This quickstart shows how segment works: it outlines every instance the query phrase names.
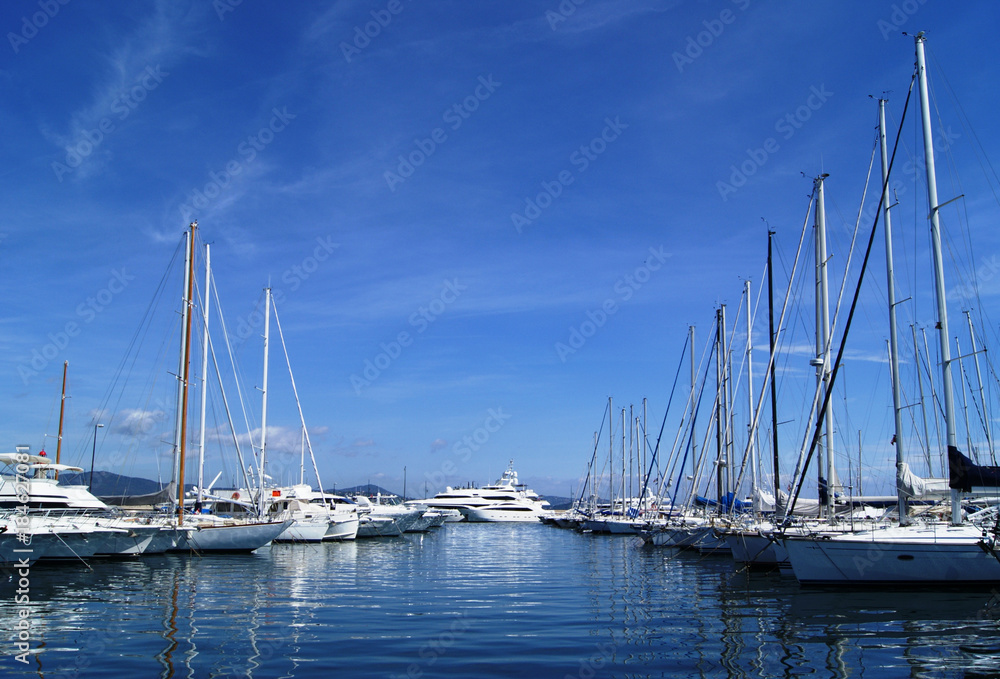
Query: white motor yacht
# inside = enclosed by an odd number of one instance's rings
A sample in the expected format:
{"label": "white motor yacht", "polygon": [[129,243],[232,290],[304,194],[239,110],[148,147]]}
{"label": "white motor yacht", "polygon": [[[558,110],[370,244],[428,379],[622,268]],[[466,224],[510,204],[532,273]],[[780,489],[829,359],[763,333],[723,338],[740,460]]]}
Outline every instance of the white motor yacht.
{"label": "white motor yacht", "polygon": [[431,498],[415,501],[435,509],[457,509],[469,521],[489,522],[502,521],[538,521],[550,504],[519,481],[511,460],[507,469],[495,483],[481,488],[465,488],[457,489],[450,487]]}
{"label": "white motor yacht", "polygon": [[146,552],[161,528],[154,521],[136,522],[129,516],[118,513],[90,492],[86,485],[62,485],[54,475],[60,471],[83,472],[81,468],[52,462],[44,453],[30,454],[26,446],[18,446],[15,453],[0,454],[0,463],[7,466],[8,471],[0,475],[0,510],[15,512],[25,517],[33,534],[38,534],[41,541],[49,541],[48,535],[54,535],[51,546],[44,551],[42,559],[85,558],[91,556],[135,556]]}

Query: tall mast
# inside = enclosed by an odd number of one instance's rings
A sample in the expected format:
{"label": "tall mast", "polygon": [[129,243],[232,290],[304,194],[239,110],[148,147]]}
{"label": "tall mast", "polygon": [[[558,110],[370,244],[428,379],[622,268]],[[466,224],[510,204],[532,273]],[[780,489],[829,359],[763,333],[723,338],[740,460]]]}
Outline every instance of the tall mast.
{"label": "tall mast", "polygon": [[[178,369],[176,374],[177,380],[177,398],[175,412],[175,426],[173,450],[173,459],[171,480],[180,480],[180,463],[182,415],[183,409],[183,376],[186,357],[186,347],[184,341],[183,333],[188,313],[187,297],[182,297],[181,325],[182,333],[180,344]],[[183,294],[187,295],[190,275],[191,245],[190,247],[191,232],[186,230],[185,235],[184,249],[185,257],[184,263]],[[183,496],[183,482],[181,479],[179,488]]]}
{"label": "tall mast", "polygon": [[725,429],[724,424],[724,369],[722,364],[724,353],[724,337],[725,333],[723,311],[725,306],[720,306],[716,313],[716,345],[717,349],[716,360],[717,393],[716,398],[716,480],[718,508],[721,514],[721,505],[724,492],[724,484],[723,480],[724,470]]}
{"label": "tall mast", "polygon": [[[63,433],[64,413],[66,394],[66,382],[68,366],[68,361],[64,361],[64,367],[62,383],[60,411],[57,441],[56,462],[57,466],[60,463],[62,438]],[[55,472],[55,479],[58,480],[59,473],[58,468]]]}
{"label": "tall mast", "polygon": [[[817,196],[815,215],[816,308],[816,357],[811,363],[816,367],[817,387],[822,387],[824,395],[828,386],[830,374],[829,358],[830,332],[825,215],[824,180],[828,175],[822,174],[813,181]],[[817,448],[818,483],[821,490],[820,495],[825,491],[825,511],[826,516],[833,517],[833,458],[832,441],[833,424],[832,409],[827,407],[821,440]]]}
{"label": "tall mast", "polygon": [[[642,463],[640,469],[640,479],[645,480],[645,476],[647,472],[646,459],[646,448],[647,408],[647,400],[644,396],[643,401],[642,430],[641,429]],[[645,494],[645,482],[642,493]]]}
{"label": "tall mast", "polygon": [[628,465],[628,484],[629,486],[628,497],[633,497],[633,491],[632,484],[633,478],[633,442],[637,444],[638,442],[638,438],[635,434],[633,423],[634,413],[633,404],[630,404],[629,409],[629,442]]}
{"label": "tall mast", "polygon": [[893,438],[895,445],[897,477],[897,506],[900,524],[905,525],[909,523],[906,497],[901,482],[905,458],[903,444],[902,411],[899,369],[899,351],[898,347],[892,240],[892,233],[888,186],[888,157],[885,118],[885,99],[879,99],[879,132],[883,189],[881,197],[884,217],[887,287],[890,335],[889,341],[890,359],[890,372],[892,388],[895,434]]}
{"label": "tall mast", "polygon": [[608,464],[609,474],[609,500],[612,512],[614,508],[614,484],[613,480],[614,460],[614,453],[613,449],[614,443],[614,439],[613,426],[615,417],[612,402],[612,397],[609,396],[609,460]]}
{"label": "tall mast", "polygon": [[[754,405],[753,400],[753,379],[752,356],[752,321],[750,308],[751,300],[750,281],[746,279],[745,284],[746,307],[747,311],[746,322],[747,338],[746,347],[748,383],[747,387],[748,409],[748,440],[753,437],[750,430],[752,426]],[[751,463],[751,487],[755,498],[757,488],[759,453],[754,439],[754,448],[756,452],[752,454]]]}
{"label": "tall mast", "polygon": [[[622,407],[621,414],[621,439],[622,461],[621,493],[622,503],[622,510],[624,513],[626,493],[626,451],[625,447],[626,443],[626,411],[624,407]],[[613,504],[612,506],[612,515],[613,513]]]}
{"label": "tall mast", "polygon": [[[949,463],[953,449],[957,454],[957,444],[953,393],[952,372],[943,263],[935,166],[924,49],[925,33],[919,32],[915,39],[926,175],[935,280],[936,301],[938,316],[937,325],[941,357],[942,383],[947,447]],[[961,524],[961,504],[958,489],[951,488],[952,525]]]}
{"label": "tall mast", "polygon": [[265,474],[267,403],[268,371],[269,331],[270,306],[271,298],[271,288],[267,287],[265,291],[264,348],[262,391],[261,447],[260,464],[259,470],[260,480],[259,486],[260,492],[260,513],[263,518],[265,514]]}
{"label": "tall mast", "polygon": [[[726,465],[725,469],[727,493],[734,491],[734,473],[733,438],[734,434],[733,425],[732,350],[730,339],[726,334],[725,306],[724,304],[722,309],[723,327],[723,336],[724,360],[723,365],[725,389],[725,453]],[[736,321],[734,321],[734,335]]]}
{"label": "tall mast", "polygon": [[188,247],[186,281],[186,296],[184,304],[184,339],[182,347],[181,402],[179,452],[178,524],[183,526],[184,506],[184,488],[187,414],[190,359],[190,347],[192,318],[194,271],[194,247],[197,222],[190,223],[190,232],[188,240]]}
{"label": "tall mast", "polygon": [[196,506],[199,510],[203,499],[204,487],[205,431],[206,424],[207,396],[207,380],[209,349],[209,293],[211,281],[210,245],[205,243],[205,283],[203,293],[203,312],[202,316],[203,330],[202,347],[203,351],[201,377],[202,386],[200,420],[199,453],[198,484]]}
{"label": "tall mast", "polygon": [[589,504],[591,512],[596,512],[597,499],[596,466],[596,460],[599,443],[599,437],[598,432],[595,432],[594,437],[594,453],[592,457],[591,470],[590,476],[591,486],[590,500]]}
{"label": "tall mast", "polygon": [[[644,468],[641,464],[639,447],[640,443],[640,417],[636,414],[634,421],[635,441],[636,471],[636,488],[639,492],[638,495],[640,498],[644,496],[645,488],[639,488],[639,483],[643,478],[643,474]],[[640,511],[640,505],[636,505],[636,510]]]}
{"label": "tall mast", "polygon": [[689,345],[691,348],[690,360],[691,376],[691,391],[690,395],[691,419],[691,468],[692,478],[694,478],[696,466],[696,435],[695,426],[696,422],[695,401],[696,397],[695,395],[697,378],[696,373],[694,344],[695,336],[695,329],[694,325],[689,325]]}
{"label": "tall mast", "polygon": [[768,228],[768,253],[767,257],[768,285],[769,333],[770,383],[772,430],[774,492],[775,511],[777,515],[780,491],[778,435],[777,426],[777,406],[776,387],[775,336],[773,310],[773,276],[772,253],[772,238],[775,233]]}

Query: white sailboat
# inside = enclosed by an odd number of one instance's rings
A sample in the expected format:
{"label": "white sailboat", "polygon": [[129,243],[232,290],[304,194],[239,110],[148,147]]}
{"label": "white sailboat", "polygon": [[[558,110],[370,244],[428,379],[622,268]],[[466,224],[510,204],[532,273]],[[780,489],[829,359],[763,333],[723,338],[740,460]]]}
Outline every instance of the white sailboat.
{"label": "white sailboat", "polygon": [[[187,534],[186,543],[176,549],[190,549],[198,553],[215,552],[251,552],[268,544],[291,525],[291,520],[273,521],[241,520],[204,514],[186,514],[184,504],[184,479],[188,390],[190,370],[190,346],[193,305],[194,250],[197,222],[192,222],[189,230],[185,279],[185,294],[183,312],[183,340],[181,344],[180,405],[178,415],[177,440],[178,470],[177,527],[182,528],[186,525],[196,529]],[[208,287],[206,283],[203,321],[207,331]],[[206,281],[210,281],[210,260],[206,255]],[[263,481],[265,459],[262,453],[260,464],[260,474]],[[265,360],[266,364],[267,324],[265,320]]]}
{"label": "white sailboat", "polygon": [[[990,487],[994,492],[1000,481],[997,468],[982,468],[972,464],[957,448],[946,299],[944,282],[938,202],[924,48],[924,33],[915,36],[919,91],[930,216],[942,375],[944,409],[950,472],[951,521],[931,520],[919,523],[909,520],[902,483],[898,481],[900,524],[835,535],[800,537],[786,535],[783,541],[796,577],[801,583],[848,584],[897,584],[932,583],[949,584],[1000,583],[1000,568],[995,535],[991,536],[983,521],[995,517],[995,508],[963,518],[960,493],[973,491],[976,486]],[[905,470],[901,452],[897,447],[897,476],[902,477]],[[887,173],[883,118],[883,188]],[[882,205],[889,228],[887,192],[883,190]],[[896,446],[902,445],[902,438],[897,431]],[[897,417],[900,403],[895,401]],[[889,258],[891,281],[891,249]]]}

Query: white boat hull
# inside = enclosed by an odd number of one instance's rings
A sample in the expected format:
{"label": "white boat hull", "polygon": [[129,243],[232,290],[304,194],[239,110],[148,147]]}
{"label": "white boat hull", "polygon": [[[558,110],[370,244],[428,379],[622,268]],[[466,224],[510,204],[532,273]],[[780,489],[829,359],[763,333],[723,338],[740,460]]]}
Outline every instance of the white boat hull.
{"label": "white boat hull", "polygon": [[784,541],[794,574],[801,583],[816,584],[885,584],[902,585],[920,583],[974,584],[1000,583],[1000,561],[992,550],[982,542],[981,532],[973,526],[906,529],[895,528],[823,537],[786,537]]}
{"label": "white boat hull", "polygon": [[211,552],[251,552],[268,544],[288,528],[290,521],[282,522],[237,524],[224,524],[200,526],[188,536],[187,545],[191,550],[202,553]]}
{"label": "white boat hull", "polygon": [[43,557],[52,545],[57,543],[59,539],[53,534],[49,533],[37,534],[32,534],[30,544],[24,544],[18,537],[16,533],[11,532],[0,534],[0,567],[29,566],[39,559]]}
{"label": "white boat hull", "polygon": [[329,524],[327,531],[324,536],[324,541],[338,541],[353,540],[357,537],[359,525],[359,520],[356,514],[347,518],[339,517],[335,517]]}
{"label": "white boat hull", "polygon": [[324,539],[330,526],[330,521],[326,520],[314,521],[304,521],[296,520],[274,540],[278,542],[319,542]]}
{"label": "white boat hull", "polygon": [[106,549],[97,552],[96,555],[115,556],[135,556],[143,554],[160,528],[153,526],[132,526],[127,528],[116,529],[122,531],[115,533]]}
{"label": "white boat hull", "polygon": [[95,556],[97,554],[104,554],[111,550],[118,537],[111,531],[83,531],[65,532],[55,527],[52,531],[58,534],[58,541],[51,544],[42,558],[46,560],[66,559],[77,560]]}
{"label": "white boat hull", "polygon": [[143,554],[161,554],[171,550],[184,549],[187,545],[187,535],[195,529],[182,528],[166,525],[159,527],[159,532],[155,534]]}
{"label": "white boat hull", "polygon": [[788,563],[788,555],[780,541],[774,537],[755,531],[733,531],[725,533],[725,540],[732,553],[734,560],[738,563],[763,566],[777,566]]}
{"label": "white boat hull", "polygon": [[365,516],[360,519],[356,538],[398,537],[404,534],[395,520],[389,517],[377,517]]}
{"label": "white boat hull", "polygon": [[692,547],[697,536],[693,533],[691,528],[672,526],[664,526],[666,527],[646,533],[643,540],[648,544],[659,547],[688,548]]}
{"label": "white boat hull", "polygon": [[487,507],[472,507],[460,508],[459,510],[469,522],[515,522],[538,523],[542,514],[541,510],[514,510],[502,508]]}
{"label": "white boat hull", "polygon": [[637,535],[641,533],[643,524],[634,520],[606,519],[590,519],[582,522],[580,526],[581,530],[590,531],[593,533],[617,535]]}

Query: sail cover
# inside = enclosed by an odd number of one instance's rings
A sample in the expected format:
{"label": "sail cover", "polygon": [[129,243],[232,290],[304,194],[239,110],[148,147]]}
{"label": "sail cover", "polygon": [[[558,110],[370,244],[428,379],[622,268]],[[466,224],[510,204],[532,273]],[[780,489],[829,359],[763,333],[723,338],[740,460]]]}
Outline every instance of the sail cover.
{"label": "sail cover", "polygon": [[989,488],[993,489],[1000,488],[1000,466],[981,466],[976,464],[969,458],[963,454],[955,446],[948,446],[948,452],[950,475],[949,487],[963,492],[971,492],[975,488]]}
{"label": "sail cover", "polygon": [[907,498],[915,499],[939,497],[946,497],[949,493],[949,479],[929,478],[923,478],[914,474],[906,462],[901,462],[897,472],[897,486]]}
{"label": "sail cover", "polygon": [[129,495],[101,496],[100,499],[107,504],[118,506],[151,506],[172,501],[176,496],[177,483],[171,482],[160,490],[152,493],[137,495]]}

